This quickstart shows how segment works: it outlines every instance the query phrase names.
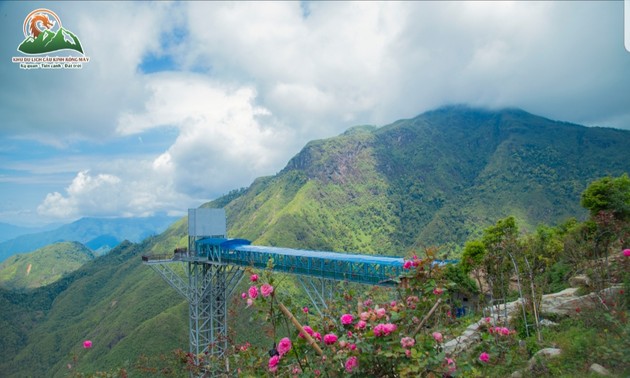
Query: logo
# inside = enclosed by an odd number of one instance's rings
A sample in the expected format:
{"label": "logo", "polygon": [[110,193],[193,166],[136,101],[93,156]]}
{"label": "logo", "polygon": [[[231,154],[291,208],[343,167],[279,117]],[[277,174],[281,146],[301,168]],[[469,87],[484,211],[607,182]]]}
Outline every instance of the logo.
{"label": "logo", "polygon": [[[21,69],[79,69],[83,67],[83,63],[89,62],[89,57],[85,56],[83,48],[78,37],[71,31],[63,27],[61,20],[56,13],[48,9],[40,8],[29,13],[25,19],[23,25],[23,33],[25,38],[16,49],[27,56],[13,57],[12,61],[19,64]],[[66,50],[72,50],[81,54],[81,56],[42,56],[40,55]]]}

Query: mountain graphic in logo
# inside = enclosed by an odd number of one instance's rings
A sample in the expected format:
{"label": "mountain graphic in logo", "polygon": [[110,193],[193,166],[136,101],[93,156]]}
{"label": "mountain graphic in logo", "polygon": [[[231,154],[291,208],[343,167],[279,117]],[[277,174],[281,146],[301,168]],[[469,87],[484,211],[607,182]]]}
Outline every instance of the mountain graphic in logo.
{"label": "mountain graphic in logo", "polygon": [[79,40],[75,34],[61,26],[61,22],[55,13],[47,9],[41,9],[33,10],[26,18],[24,22],[24,32],[25,38],[23,42],[18,46],[17,50],[25,54],[40,54],[67,49],[75,50],[83,54],[83,49]]}

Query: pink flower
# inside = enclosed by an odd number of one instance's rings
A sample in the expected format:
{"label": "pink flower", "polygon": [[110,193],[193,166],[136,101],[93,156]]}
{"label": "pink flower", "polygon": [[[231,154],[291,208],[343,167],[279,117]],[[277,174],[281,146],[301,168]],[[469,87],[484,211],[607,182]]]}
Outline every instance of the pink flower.
{"label": "pink flower", "polygon": [[258,288],[255,286],[251,286],[248,290],[249,297],[252,299],[256,299],[258,296]]}
{"label": "pink flower", "polygon": [[441,343],[443,340],[443,335],[439,332],[433,332],[432,335],[436,342]]}
{"label": "pink flower", "polygon": [[318,341],[322,341],[322,337],[320,333],[318,332],[314,332],[312,335],[312,337]]}
{"label": "pink flower", "polygon": [[352,331],[348,331],[347,333],[347,337],[350,338],[354,335],[353,334]]}
{"label": "pink flower", "polygon": [[356,325],[355,327],[358,329],[364,329],[366,327],[367,323],[363,320],[359,320]]}
{"label": "pink flower", "polygon": [[292,345],[290,339],[286,337],[284,338],[279,341],[277,348],[278,353],[282,356],[291,350]]}
{"label": "pink flower", "polygon": [[441,295],[443,293],[443,289],[439,288],[435,288],[433,291],[433,294],[437,295]]}
{"label": "pink flower", "polygon": [[309,308],[305,306],[305,307],[302,308],[303,313],[305,313],[305,314],[309,312]]}
{"label": "pink flower", "polygon": [[246,299],[247,298],[247,294],[243,292],[241,295],[242,300],[243,299]]}
{"label": "pink flower", "polygon": [[361,312],[360,317],[361,320],[366,321],[369,319],[370,315],[370,313],[368,312]]}
{"label": "pink flower", "polygon": [[254,303],[254,302],[252,298],[247,298],[247,306],[245,307],[251,307]]}
{"label": "pink flower", "polygon": [[383,308],[378,308],[376,311],[377,318],[381,318],[385,316],[386,314],[386,310]]}
{"label": "pink flower", "polygon": [[414,346],[415,345],[415,341],[413,338],[409,337],[403,337],[400,342],[402,347],[405,348],[410,348]]}
{"label": "pink flower", "polygon": [[92,347],[92,341],[90,340],[85,340],[83,343],[83,348],[88,349]]}
{"label": "pink flower", "polygon": [[354,319],[352,315],[350,314],[343,314],[340,319],[342,324],[344,325],[348,325],[352,323]]}
{"label": "pink flower", "polygon": [[352,343],[354,344],[349,344],[349,349],[352,351],[356,350],[356,344]]}
{"label": "pink flower", "polygon": [[446,358],[446,363],[448,367],[449,367],[448,372],[451,373],[455,372],[457,368],[454,360],[450,358]]}
{"label": "pink flower", "polygon": [[509,329],[505,327],[503,327],[500,329],[500,333],[503,335],[509,335],[510,333]]}
{"label": "pink flower", "polygon": [[485,352],[482,352],[479,357],[479,360],[485,363],[489,362],[489,354]]}
{"label": "pink flower", "polygon": [[486,317],[485,320],[486,323],[490,323],[491,322],[491,318],[490,317]]}
{"label": "pink flower", "polygon": [[411,350],[407,349],[405,351],[406,358],[407,356],[408,358],[411,357]]}
{"label": "pink flower", "polygon": [[331,345],[335,343],[338,339],[338,338],[335,334],[331,333],[324,335],[324,343],[328,345]]}
{"label": "pink flower", "polygon": [[356,356],[352,356],[347,359],[345,363],[345,370],[349,373],[351,373],[355,367],[356,368],[358,365],[358,361]]}
{"label": "pink flower", "polygon": [[397,304],[397,302],[395,301],[391,301],[390,304],[391,307],[395,307]]}
{"label": "pink flower", "polygon": [[395,331],[397,327],[396,325],[391,323],[388,323],[384,325],[385,335],[387,335]]}
{"label": "pink flower", "polygon": [[250,277],[251,282],[257,282],[258,280],[258,275],[256,274],[252,274]]}
{"label": "pink flower", "polygon": [[[304,331],[311,336],[313,336],[314,332],[312,328],[311,327],[306,325],[307,326],[303,326]],[[298,337],[302,338],[306,338],[305,337],[301,332]]]}
{"label": "pink flower", "polygon": [[396,329],[396,325],[391,323],[384,324],[380,324],[376,325],[373,330],[375,336],[386,336],[392,333]]}
{"label": "pink flower", "polygon": [[372,300],[370,299],[368,299],[364,301],[363,304],[364,306],[368,307],[372,305]]}
{"label": "pink flower", "polygon": [[403,268],[405,269],[409,269],[413,266],[413,262],[410,260],[406,260],[405,262],[404,260]]}
{"label": "pink flower", "polygon": [[627,249],[623,250],[623,255],[626,257],[630,257],[630,249]]}
{"label": "pink flower", "polygon": [[269,359],[268,366],[270,372],[276,372],[278,367],[279,359],[280,359],[279,355],[275,355]]}
{"label": "pink flower", "polygon": [[266,283],[261,286],[261,289],[260,289],[263,296],[264,297],[269,297],[273,291],[274,290],[273,286],[267,283]]}

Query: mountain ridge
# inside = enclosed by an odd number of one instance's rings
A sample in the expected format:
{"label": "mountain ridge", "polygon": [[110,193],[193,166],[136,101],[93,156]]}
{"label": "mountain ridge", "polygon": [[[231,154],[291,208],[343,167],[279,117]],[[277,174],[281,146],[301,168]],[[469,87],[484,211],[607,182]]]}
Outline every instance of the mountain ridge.
{"label": "mountain ridge", "polygon": [[[164,215],[140,218],[100,218],[86,217],[51,230],[32,234],[26,234],[0,243],[0,263],[13,254],[26,253],[53,243],[65,241],[75,241],[85,244],[89,244],[96,249],[103,249],[108,250],[126,239],[136,243],[151,235],[158,234],[179,218]],[[114,240],[118,240],[116,244],[111,245]]]}

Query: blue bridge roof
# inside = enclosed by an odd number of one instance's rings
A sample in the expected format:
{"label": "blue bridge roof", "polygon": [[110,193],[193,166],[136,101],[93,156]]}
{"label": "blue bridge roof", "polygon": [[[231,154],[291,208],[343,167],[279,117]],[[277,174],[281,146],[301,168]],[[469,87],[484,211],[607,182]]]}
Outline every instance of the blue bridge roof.
{"label": "blue bridge roof", "polygon": [[206,258],[210,261],[259,268],[266,268],[271,261],[274,270],[284,272],[337,280],[349,281],[377,285],[391,285],[395,283],[392,279],[398,277],[402,271],[404,261],[403,257],[397,257],[296,249],[251,245],[249,241],[244,239],[233,239],[207,238],[196,241],[198,258]]}

